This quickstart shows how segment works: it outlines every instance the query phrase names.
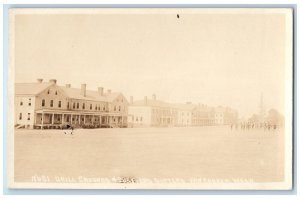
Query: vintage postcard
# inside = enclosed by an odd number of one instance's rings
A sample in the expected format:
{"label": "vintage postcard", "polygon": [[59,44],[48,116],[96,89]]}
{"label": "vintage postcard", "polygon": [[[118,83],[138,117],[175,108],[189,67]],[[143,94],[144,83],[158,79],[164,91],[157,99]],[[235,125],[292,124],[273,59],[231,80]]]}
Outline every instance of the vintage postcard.
{"label": "vintage postcard", "polygon": [[8,154],[9,188],[61,188],[84,189],[173,189],[288,190],[292,188],[293,82],[293,10],[285,8],[256,8],[240,9],[202,8],[102,8],[96,9],[10,9],[9,28],[9,76],[8,87],[9,95]]}

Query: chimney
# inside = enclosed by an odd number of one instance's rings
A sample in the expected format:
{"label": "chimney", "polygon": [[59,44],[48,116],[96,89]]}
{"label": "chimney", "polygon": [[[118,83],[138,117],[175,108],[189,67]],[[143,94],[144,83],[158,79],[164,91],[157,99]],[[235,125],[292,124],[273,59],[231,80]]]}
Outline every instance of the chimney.
{"label": "chimney", "polygon": [[50,79],[49,82],[55,84],[57,83],[57,80],[55,79]]}
{"label": "chimney", "polygon": [[66,84],[66,88],[71,88],[71,84]]}
{"label": "chimney", "polygon": [[81,84],[81,96],[82,94],[85,98],[86,94],[86,84]]}
{"label": "chimney", "polygon": [[145,96],[144,99],[144,105],[147,105],[147,100],[148,102],[147,97],[148,96]]}
{"label": "chimney", "polygon": [[98,87],[98,92],[100,96],[103,96],[103,87]]}
{"label": "chimney", "polygon": [[152,96],[153,101],[154,100],[156,100],[156,95],[154,93]]}
{"label": "chimney", "polygon": [[130,96],[130,104],[133,104],[133,96]]}
{"label": "chimney", "polygon": [[40,78],[38,79],[37,80],[38,83],[42,83],[43,81],[44,80]]}
{"label": "chimney", "polygon": [[111,89],[108,89],[107,92],[109,94],[111,94]]}

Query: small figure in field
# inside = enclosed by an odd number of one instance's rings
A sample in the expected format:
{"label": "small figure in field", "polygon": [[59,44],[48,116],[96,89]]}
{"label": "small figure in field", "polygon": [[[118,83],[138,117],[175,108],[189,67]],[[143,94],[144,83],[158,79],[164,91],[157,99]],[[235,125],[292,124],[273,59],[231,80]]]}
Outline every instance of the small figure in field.
{"label": "small figure in field", "polygon": [[[68,124],[67,124],[65,128],[68,130],[68,129],[71,130],[70,134],[73,135],[73,133],[74,127]],[[67,131],[64,131],[64,134],[67,134]],[[64,129],[63,127],[62,129]]]}

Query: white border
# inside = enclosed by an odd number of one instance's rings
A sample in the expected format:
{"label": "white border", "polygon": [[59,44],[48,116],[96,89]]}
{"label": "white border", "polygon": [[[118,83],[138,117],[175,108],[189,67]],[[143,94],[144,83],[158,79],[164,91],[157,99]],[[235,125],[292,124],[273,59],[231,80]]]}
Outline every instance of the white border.
{"label": "white border", "polygon": [[[8,121],[8,133],[7,135],[9,143],[8,159],[9,163],[9,175],[8,179],[10,188],[47,188],[64,189],[68,188],[77,189],[145,189],[181,189],[232,190],[290,190],[292,185],[292,115],[292,62],[293,58],[292,51],[292,14],[288,8],[282,9],[275,8],[267,9],[257,8],[253,9],[245,8],[241,9],[219,8],[183,8],[171,8],[173,9],[159,8],[152,9],[146,8],[141,9],[129,8],[82,9],[75,8],[73,9],[14,9],[10,10],[9,45],[9,69],[8,94],[9,100]],[[224,14],[245,13],[249,14],[266,13],[279,13],[286,14],[287,25],[286,28],[287,37],[286,64],[286,83],[285,87],[286,123],[286,135],[285,139],[286,143],[285,150],[285,182],[279,183],[212,183],[193,184],[189,183],[179,184],[180,183],[172,184],[171,183],[165,184],[107,184],[85,183],[78,183],[74,184],[70,183],[63,184],[53,183],[17,183],[13,181],[13,162],[14,146],[13,148],[14,138],[13,134],[14,130],[13,126],[14,116],[14,50],[14,23],[15,15],[20,14],[104,14],[173,14],[179,11],[182,13],[189,14],[201,13],[205,14],[209,13],[216,14]]]}

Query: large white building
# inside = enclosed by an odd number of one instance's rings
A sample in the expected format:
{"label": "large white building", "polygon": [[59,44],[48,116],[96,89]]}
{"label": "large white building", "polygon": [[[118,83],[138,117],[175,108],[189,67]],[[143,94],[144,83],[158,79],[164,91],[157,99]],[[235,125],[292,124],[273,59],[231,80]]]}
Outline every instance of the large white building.
{"label": "large white building", "polygon": [[93,127],[127,127],[128,107],[128,102],[122,93],[114,93],[109,90],[105,93],[102,87],[98,87],[98,91],[86,90],[86,84],[82,84],[80,88],[72,88],[70,84],[63,86],[58,86],[55,78],[45,83],[42,79],[38,79],[38,81],[34,83],[19,83],[15,84],[15,123],[16,127],[26,127],[53,128],[68,124],[73,126],[84,127],[88,126]]}

